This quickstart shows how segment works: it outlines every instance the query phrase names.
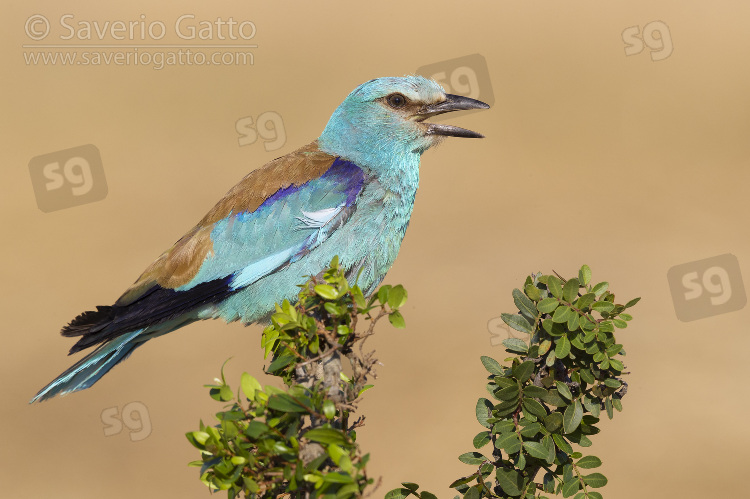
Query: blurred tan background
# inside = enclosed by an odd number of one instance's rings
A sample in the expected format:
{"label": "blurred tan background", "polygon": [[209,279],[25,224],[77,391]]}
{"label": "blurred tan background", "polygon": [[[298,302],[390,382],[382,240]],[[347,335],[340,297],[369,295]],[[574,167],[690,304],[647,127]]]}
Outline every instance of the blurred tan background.
{"label": "blurred tan background", "polygon": [[[628,352],[630,391],[614,421],[605,420],[590,452],[602,458],[610,484],[601,491],[610,499],[645,497],[741,497],[750,437],[745,369],[750,340],[748,307],[726,312],[702,303],[708,317],[689,322],[678,321],[666,272],[672,267],[732,253],[750,278],[750,238],[747,231],[750,79],[747,3],[649,2],[506,2],[353,3],[185,2],[170,8],[137,1],[114,7],[87,0],[72,3],[30,1],[21,6],[0,6],[2,51],[2,161],[0,198],[3,347],[0,354],[2,445],[0,475],[3,497],[209,497],[189,461],[199,458],[183,436],[219,409],[201,385],[211,382],[228,356],[227,378],[237,381],[243,369],[262,379],[261,327],[211,322],[193,325],[148,344],[89,390],[39,405],[26,405],[35,392],[75,361],[58,330],[79,312],[113,302],[152,260],[182,235],[245,173],[318,137],[333,110],[355,86],[374,77],[405,75],[423,67],[478,53],[485,59],[494,100],[491,110],[441,120],[485,133],[486,140],[451,139],[423,156],[420,188],[412,221],[398,260],[384,282],[404,284],[410,293],[405,332],[383,326],[373,343],[384,366],[361,407],[368,423],[359,433],[363,450],[371,453],[371,474],[384,477],[377,498],[404,481],[414,481],[441,497],[454,497],[448,483],[469,471],[455,457],[472,449],[471,438],[482,429],[473,417],[476,398],[486,395],[480,355],[504,359],[496,317],[514,310],[510,292],[533,270],[573,275],[584,262],[592,267],[595,280],[608,280],[621,301],[642,295],[629,328],[619,335]],[[71,44],[116,45],[98,52],[134,52],[125,44],[254,43],[252,64],[151,66],[34,64],[27,58],[46,50],[22,45],[61,44],[48,52],[84,53]],[[98,147],[108,188],[103,200],[48,212],[39,210],[29,169],[31,158],[88,144]],[[108,31],[102,40],[60,39],[69,33],[59,22],[64,14],[77,31],[79,22],[162,21],[168,29],[162,40],[115,40]],[[176,18],[191,13],[193,25],[218,18],[253,21],[257,31],[251,40],[183,40],[173,32]],[[117,416],[128,406],[143,418],[117,428]],[[275,128],[254,139],[248,119]],[[47,39],[34,41],[44,27],[36,15],[51,23]],[[740,293],[742,275],[732,272],[732,292]]]}

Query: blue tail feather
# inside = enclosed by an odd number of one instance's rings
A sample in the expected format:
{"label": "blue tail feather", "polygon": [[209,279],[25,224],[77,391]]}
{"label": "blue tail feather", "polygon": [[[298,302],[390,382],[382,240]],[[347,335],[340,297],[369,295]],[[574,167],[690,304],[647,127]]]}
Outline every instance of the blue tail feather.
{"label": "blue tail feather", "polygon": [[143,343],[135,340],[145,330],[139,329],[120,336],[103,344],[95,350],[72,366],[41,390],[31,399],[30,403],[46,400],[53,397],[85,389],[90,387],[118,363],[128,357],[134,349]]}

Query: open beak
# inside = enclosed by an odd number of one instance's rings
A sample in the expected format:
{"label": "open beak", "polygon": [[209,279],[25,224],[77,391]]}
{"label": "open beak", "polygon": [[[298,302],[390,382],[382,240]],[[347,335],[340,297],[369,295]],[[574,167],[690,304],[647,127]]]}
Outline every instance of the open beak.
{"label": "open beak", "polygon": [[[452,94],[446,94],[446,100],[438,103],[428,105],[419,110],[416,120],[422,122],[429,117],[449,112],[455,111],[477,109],[488,109],[490,106],[483,102],[470,98]],[[482,134],[459,127],[444,124],[426,123],[426,135],[434,135],[449,136],[469,138],[484,138]]]}

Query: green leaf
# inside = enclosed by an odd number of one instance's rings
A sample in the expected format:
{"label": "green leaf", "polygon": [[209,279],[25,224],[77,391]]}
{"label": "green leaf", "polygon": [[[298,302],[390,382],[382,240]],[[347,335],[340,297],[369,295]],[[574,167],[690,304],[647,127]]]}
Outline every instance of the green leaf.
{"label": "green leaf", "polygon": [[570,303],[577,299],[579,287],[579,282],[577,278],[573,278],[568,280],[565,284],[563,288],[563,299]]}
{"label": "green leaf", "polygon": [[540,356],[546,354],[549,350],[552,344],[550,340],[548,339],[544,339],[539,346],[538,353]]}
{"label": "green leaf", "polygon": [[473,440],[473,444],[476,449],[479,449],[484,446],[491,441],[490,431],[484,431],[479,433],[475,436]]}
{"label": "green leaf", "polygon": [[529,455],[538,459],[544,460],[546,461],[548,454],[548,449],[544,445],[539,442],[528,441],[523,443],[524,448],[525,448]]}
{"label": "green leaf", "polygon": [[334,444],[344,446],[347,444],[347,439],[341,431],[328,428],[315,428],[307,431],[304,435],[305,438],[324,444]]}
{"label": "green leaf", "polygon": [[599,312],[608,312],[612,311],[615,307],[613,303],[605,301],[598,301],[592,305],[592,309]]}
{"label": "green leaf", "polygon": [[488,399],[484,398],[480,398],[477,402],[475,411],[478,422],[483,426],[487,428],[491,428],[493,424],[486,422],[491,416],[491,411],[493,407],[492,403]]}
{"label": "green leaf", "polygon": [[639,302],[641,298],[639,297],[637,298],[635,298],[627,302],[627,303],[625,306],[625,308],[629,308],[633,306]]}
{"label": "green leaf", "polygon": [[617,394],[615,394],[612,399],[612,404],[615,409],[619,412],[622,412],[622,403],[620,398],[617,398]]}
{"label": "green leaf", "polygon": [[396,285],[389,291],[387,302],[389,306],[393,309],[397,309],[401,307],[406,303],[407,299],[407,293],[405,289],[402,285]]}
{"label": "green leaf", "polygon": [[480,453],[476,452],[468,452],[459,456],[458,459],[462,462],[466,464],[473,465],[478,465],[488,460],[485,456]]}
{"label": "green leaf", "polygon": [[486,370],[492,374],[497,375],[503,375],[504,371],[501,365],[494,359],[490,357],[486,356],[481,356],[480,359]]}
{"label": "green leaf", "polygon": [[[353,299],[358,308],[362,309],[366,308],[366,301],[360,287],[355,285],[352,289]],[[361,270],[365,267],[359,269],[361,273]]]}
{"label": "green leaf", "polygon": [[419,489],[419,485],[415,483],[409,482],[402,482],[402,486],[412,491],[416,491]]}
{"label": "green leaf", "polygon": [[582,477],[585,483],[590,486],[594,488],[599,488],[603,487],[607,484],[608,480],[603,474],[599,473],[591,473],[593,474],[586,475]]}
{"label": "green leaf", "polygon": [[368,385],[364,385],[359,391],[357,395],[357,397],[361,396],[364,392],[374,387],[375,386],[370,384]]}
{"label": "green leaf", "polygon": [[557,308],[560,303],[558,299],[553,297],[543,298],[537,305],[538,312],[547,313],[551,313]]}
{"label": "green leaf", "polygon": [[610,359],[610,367],[617,371],[621,371],[625,368],[622,362],[616,359]]}
{"label": "green leaf", "polygon": [[543,478],[543,491],[550,493],[554,493],[555,489],[555,484],[554,475],[550,472],[546,472]]}
{"label": "green leaf", "polygon": [[385,499],[404,499],[410,495],[409,489],[403,488],[397,488],[390,491],[385,495]]}
{"label": "green leaf", "polygon": [[509,378],[496,376],[494,377],[494,381],[498,386],[499,387],[504,388],[510,386],[517,385],[517,381],[511,378]]}
{"label": "green leaf", "polygon": [[267,372],[272,373],[282,369],[289,365],[296,360],[296,357],[287,351],[273,360],[267,369]]}
{"label": "green leaf", "polygon": [[554,350],[552,350],[552,351],[548,353],[547,358],[545,361],[546,366],[551,368],[554,364],[556,360],[556,358]]}
{"label": "green leaf", "polygon": [[257,379],[250,375],[246,372],[243,372],[241,376],[241,389],[245,395],[248,400],[254,400],[256,390],[257,391],[262,391],[262,388],[260,384]]}
{"label": "green leaf", "polygon": [[595,379],[589,369],[581,369],[580,371],[580,375],[583,380],[584,381],[589,384],[594,384],[596,380]]}
{"label": "green leaf", "polygon": [[219,388],[220,400],[223,401],[228,401],[234,398],[234,396],[233,392],[229,386],[228,385],[224,385]]}
{"label": "green leaf", "polygon": [[254,420],[248,422],[246,428],[243,433],[252,439],[256,439],[264,432],[269,430],[269,426],[264,423],[259,421]]}
{"label": "green leaf", "polygon": [[519,389],[518,385],[514,385],[507,387],[497,391],[495,394],[498,399],[506,401],[517,399],[519,394]]}
{"label": "green leaf", "polygon": [[601,466],[602,462],[598,457],[594,456],[585,456],[580,459],[576,464],[579,468],[583,468],[588,469],[595,468]]}
{"label": "green leaf", "polygon": [[546,429],[551,432],[555,432],[562,427],[563,423],[563,415],[559,412],[553,412],[544,418],[543,422]]}
{"label": "green leaf", "polygon": [[590,305],[596,301],[596,295],[593,293],[586,293],[580,297],[577,301],[575,305],[579,310],[583,310],[587,309]]}
{"label": "green leaf", "polygon": [[335,405],[333,401],[328,399],[323,402],[323,412],[325,417],[330,420],[334,418],[336,414],[336,409]]}
{"label": "green leaf", "polygon": [[268,407],[277,410],[287,412],[308,412],[308,408],[298,401],[289,395],[285,394],[277,394],[268,398]]}
{"label": "green leaf", "polygon": [[552,437],[549,435],[545,435],[542,439],[541,443],[547,448],[548,454],[546,460],[548,464],[552,464],[555,460],[556,456],[555,444]]}
{"label": "green leaf", "polygon": [[527,361],[512,367],[512,372],[513,376],[517,378],[522,384],[529,379],[534,370],[535,364],[533,361]]}
{"label": "green leaf", "polygon": [[469,476],[458,479],[449,485],[449,488],[455,488],[461,485],[467,484],[476,479],[479,475],[480,474],[476,473]]}
{"label": "green leaf", "polygon": [[546,389],[534,385],[530,385],[523,388],[524,395],[535,398],[542,398],[547,397],[548,393]]}
{"label": "green leaf", "polygon": [[571,309],[567,306],[559,306],[555,311],[552,317],[552,321],[555,323],[563,323],[568,321],[569,314],[573,313]]}
{"label": "green leaf", "polygon": [[565,433],[567,434],[571,433],[577,429],[583,416],[583,409],[581,405],[580,400],[576,400],[573,405],[569,405],[566,409],[563,416],[563,424]]}
{"label": "green leaf", "polygon": [[525,353],[528,351],[528,345],[522,340],[518,338],[508,338],[504,340],[503,339],[502,343],[507,349],[514,352]]}
{"label": "green leaf", "polygon": [[331,483],[349,483],[353,482],[353,477],[347,473],[339,472],[328,472],[323,477],[323,481]]}
{"label": "green leaf", "polygon": [[605,380],[604,379],[604,384],[609,387],[615,388],[619,388],[623,384],[618,380],[613,378],[609,378]]}
{"label": "green leaf", "polygon": [[540,432],[542,427],[538,422],[534,422],[525,426],[521,430],[521,434],[523,437],[532,438],[536,436]]}
{"label": "green leaf", "polygon": [[547,281],[547,287],[554,297],[561,299],[563,293],[561,283],[559,279],[555,276],[549,275]]}
{"label": "green leaf", "polygon": [[526,453],[522,452],[520,452],[517,459],[516,460],[515,467],[518,469],[524,469],[526,466]]}
{"label": "green leaf", "polygon": [[571,344],[567,337],[568,336],[561,336],[557,341],[555,349],[555,356],[560,359],[564,359],[570,354],[571,348]]}
{"label": "green leaf", "polygon": [[529,323],[526,318],[518,314],[514,314],[502,313],[501,317],[504,322],[514,329],[529,334],[533,332],[533,328]]}
{"label": "green leaf", "polygon": [[532,284],[529,284],[524,287],[527,296],[532,300],[535,301],[539,301],[541,297],[541,293],[539,289],[540,288],[538,288]]}
{"label": "green leaf", "polygon": [[521,448],[521,442],[517,434],[513,432],[507,432],[509,433],[504,433],[497,437],[495,443],[495,447],[505,450],[507,454],[512,454],[518,452]]}
{"label": "green leaf", "polygon": [[515,426],[513,422],[509,420],[500,420],[493,425],[492,434],[502,433],[506,433],[510,431],[515,431]]}
{"label": "green leaf", "polygon": [[628,325],[626,321],[619,319],[613,319],[613,323],[615,327],[622,329],[627,328]]}
{"label": "green leaf", "polygon": [[319,284],[314,287],[314,292],[321,297],[327,300],[334,300],[338,298],[338,292],[333,286],[326,284]]}
{"label": "green leaf", "polygon": [[387,302],[389,292],[392,286],[388,285],[384,285],[379,288],[377,293],[378,301],[382,304],[386,304]]}
{"label": "green leaf", "polygon": [[600,323],[599,324],[599,328],[600,332],[614,332],[614,328],[612,322],[610,321],[604,321]]}
{"label": "green leaf", "polygon": [[517,471],[503,468],[497,468],[496,477],[498,483],[505,493],[512,496],[517,496],[521,494],[521,489],[523,486],[522,476]]}
{"label": "green leaf", "polygon": [[572,401],[573,397],[571,392],[567,384],[561,381],[556,381],[556,385],[558,392],[561,396],[566,398],[568,400]]}
{"label": "green leaf", "polygon": [[609,419],[613,419],[614,414],[613,413],[613,408],[611,400],[611,397],[608,397],[604,400],[605,404],[605,408]]}
{"label": "green leaf", "polygon": [[601,295],[608,289],[609,283],[607,282],[602,282],[600,283],[599,283],[593,287],[592,291],[597,297]]}
{"label": "green leaf", "polygon": [[536,317],[538,314],[537,309],[533,301],[522,292],[518,289],[514,289],[512,293],[515,305],[518,307],[519,311],[525,312],[531,317]]}
{"label": "green leaf", "polygon": [[478,487],[476,485],[471,487],[470,487],[464,496],[464,499],[480,499],[480,495]]}
{"label": "green leaf", "polygon": [[543,329],[548,333],[553,336],[560,336],[566,333],[566,328],[559,323],[552,322],[552,319],[547,318],[542,323]]}
{"label": "green leaf", "polygon": [[564,482],[562,487],[562,491],[563,497],[570,497],[578,492],[580,483],[577,477],[575,477],[570,480]]}
{"label": "green leaf", "polygon": [[568,330],[572,331],[576,331],[579,327],[580,315],[575,311],[571,311],[571,312],[568,317],[567,324]]}
{"label": "green leaf", "polygon": [[205,445],[211,435],[203,431],[194,431],[192,432],[187,432],[185,435],[192,445],[201,450],[205,448]]}
{"label": "green leaf", "polygon": [[589,284],[591,277],[592,273],[590,267],[584,264],[579,271],[578,278],[581,284],[585,286]]}
{"label": "green leaf", "polygon": [[405,321],[403,317],[399,311],[394,311],[389,314],[389,320],[392,325],[397,328],[405,328]]}
{"label": "green leaf", "polygon": [[[559,449],[569,455],[573,453],[572,447],[562,435],[556,433],[552,435],[552,436]],[[562,420],[562,416],[560,419]],[[558,414],[560,413],[555,413]]]}
{"label": "green leaf", "polygon": [[524,409],[535,416],[543,418],[547,416],[547,412],[541,404],[535,400],[527,397],[523,399],[523,405]]}

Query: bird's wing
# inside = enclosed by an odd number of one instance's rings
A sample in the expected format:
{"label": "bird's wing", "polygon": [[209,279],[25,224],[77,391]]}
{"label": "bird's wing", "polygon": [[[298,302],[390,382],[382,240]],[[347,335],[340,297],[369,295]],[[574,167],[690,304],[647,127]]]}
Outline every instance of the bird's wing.
{"label": "bird's wing", "polygon": [[83,313],[62,330],[64,336],[83,336],[70,352],[77,351],[136,329],[155,325],[177,317],[201,304],[218,302],[240,289],[300,258],[320,244],[334,231],[347,221],[355,209],[355,201],[365,182],[365,175],[357,165],[320,151],[314,143],[278,159],[251,173],[238,184],[191,230],[147,268],[137,281],[124,293],[112,307],[98,307],[97,311]]}

